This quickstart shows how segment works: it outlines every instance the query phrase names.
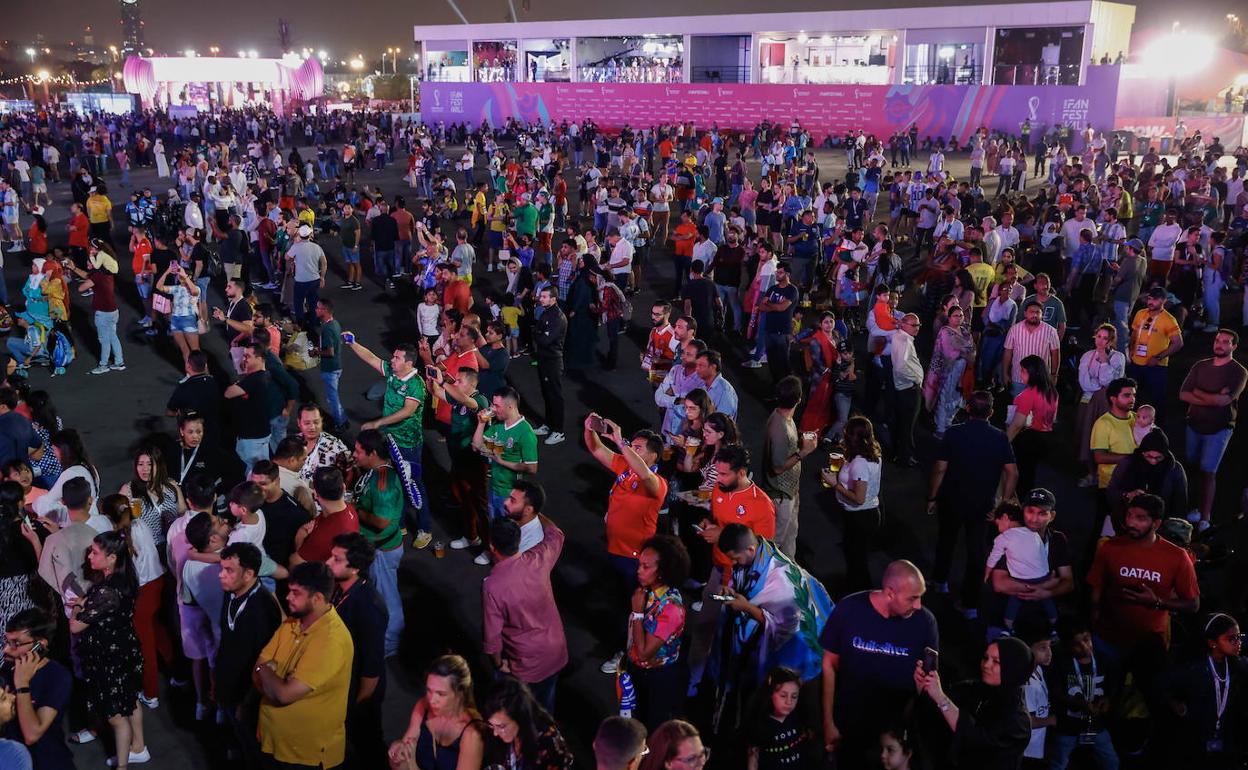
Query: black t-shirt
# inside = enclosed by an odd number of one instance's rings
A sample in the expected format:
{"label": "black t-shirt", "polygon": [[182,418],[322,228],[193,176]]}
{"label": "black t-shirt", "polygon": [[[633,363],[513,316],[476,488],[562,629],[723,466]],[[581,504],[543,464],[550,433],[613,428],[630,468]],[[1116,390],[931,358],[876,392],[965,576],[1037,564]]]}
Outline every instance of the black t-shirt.
{"label": "black t-shirt", "polygon": [[290,555],[294,552],[294,537],[299,528],[312,519],[309,513],[294,500],[289,494],[283,493],[279,499],[273,502],[264,502],[261,508],[264,514],[266,525],[266,532],[263,542],[265,552],[277,563],[285,565],[289,562]]}
{"label": "black t-shirt", "polygon": [[[242,323],[251,320],[253,316],[251,305],[244,299],[240,299],[225,307],[225,313],[226,319]],[[227,343],[231,342],[240,334],[228,324],[224,324],[222,333]]]}
{"label": "black t-shirt", "polygon": [[164,249],[154,249],[151,255],[151,260],[154,266],[156,276],[161,276],[168,267],[170,263],[177,260],[177,254],[166,248]]}
{"label": "black t-shirt", "polygon": [[378,682],[372,698],[379,702],[385,697],[386,669],[384,661],[384,638],[388,620],[388,611],[377,591],[368,579],[360,579],[345,596],[335,596],[336,610],[351,634],[355,652],[352,661],[352,675],[348,703],[355,704],[357,686],[361,677],[377,677]]}
{"label": "black t-shirt", "polygon": [[895,718],[915,693],[913,678],[916,662],[922,659],[924,647],[939,649],[939,637],[935,617],[927,608],[922,608],[907,618],[884,618],[871,603],[869,590],[846,596],[835,608],[820,636],[820,644],[826,651],[839,655],[834,702],[834,719],[841,731],[858,728],[872,720]]}
{"label": "black t-shirt", "polygon": [[[73,686],[73,675],[57,661],[50,660],[35,673],[30,682],[31,698],[36,711],[44,707],[56,709],[58,715],[37,742],[27,747],[35,768],[66,768],[74,766],[72,754],[68,748],[62,726],[64,716],[68,710]],[[18,720],[14,719],[5,725],[0,735],[25,745]],[[5,688],[12,689],[12,673],[10,668],[4,678]]]}
{"label": "black t-shirt", "polygon": [[[221,706],[232,707],[243,701],[252,689],[251,679],[253,667],[259,654],[280,625],[283,616],[275,596],[261,585],[257,585],[251,594],[240,599],[228,594],[222,601],[221,615],[218,620],[221,637],[216,655],[214,669],[215,697]],[[233,629],[229,626],[233,617]]]}
{"label": "black t-shirt", "polygon": [[778,721],[770,715],[762,717],[759,722],[751,726],[747,733],[747,746],[758,749],[758,770],[803,770],[814,766],[813,758],[816,753],[807,728],[799,717],[800,707],[782,721]]}
{"label": "black t-shirt", "polygon": [[238,437],[242,439],[256,439],[269,437],[271,430],[269,415],[268,393],[270,377],[268,372],[263,370],[244,375],[237,383],[246,393],[232,400],[234,408],[235,426]]}
{"label": "black t-shirt", "polygon": [[762,330],[766,333],[791,334],[792,328],[792,320],[799,297],[799,289],[791,283],[786,286],[773,285],[768,291],[765,298],[769,302],[778,303],[786,299],[790,300],[788,307],[782,311],[768,311],[763,313],[762,324]]}
{"label": "black t-shirt", "polygon": [[937,460],[945,461],[947,465],[939,493],[941,497],[967,509],[986,514],[991,510],[1003,467],[1016,461],[1009,439],[1005,433],[985,420],[971,419],[949,428],[939,445]]}
{"label": "black t-shirt", "polygon": [[741,282],[741,272],[745,257],[744,249],[740,246],[720,245],[713,259],[714,271],[714,280],[716,284],[727,287],[738,288]]}
{"label": "black t-shirt", "polygon": [[[1049,572],[1054,575],[1060,568],[1072,568],[1071,552],[1068,540],[1064,533],[1050,527],[1043,536],[1047,549]],[[999,627],[1001,623],[1002,615],[1007,597],[992,591],[990,579],[983,594],[985,616],[989,622]],[[1033,621],[1038,622],[1044,621],[1043,609],[1038,602],[1023,602],[1018,617],[1019,622]],[[1008,572],[1004,555],[1003,556],[992,568]]]}
{"label": "black t-shirt", "polygon": [[693,317],[696,321],[700,330],[709,330],[714,328],[714,318],[713,309],[715,300],[718,295],[715,285],[710,279],[704,278],[690,279],[681,290],[681,299],[689,300]]}
{"label": "black t-shirt", "polygon": [[219,436],[220,426],[221,387],[212,375],[206,373],[189,378],[176,386],[167,403],[167,409],[181,415],[193,412],[204,416],[205,444],[210,437]]}
{"label": "black t-shirt", "polygon": [[41,442],[29,419],[18,413],[10,411],[0,416],[0,464],[16,459],[28,459],[30,449],[36,449],[41,446]]}

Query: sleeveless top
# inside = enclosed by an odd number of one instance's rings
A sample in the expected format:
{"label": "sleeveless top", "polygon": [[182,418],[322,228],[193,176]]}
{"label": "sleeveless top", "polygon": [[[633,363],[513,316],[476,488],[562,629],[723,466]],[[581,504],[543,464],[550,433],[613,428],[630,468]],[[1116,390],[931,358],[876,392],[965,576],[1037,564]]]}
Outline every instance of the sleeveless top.
{"label": "sleeveless top", "polygon": [[455,770],[458,760],[460,746],[464,732],[473,725],[474,720],[470,720],[463,728],[460,733],[450,745],[444,746],[437,744],[426,722],[422,722],[415,751],[415,757],[417,765],[420,770]]}

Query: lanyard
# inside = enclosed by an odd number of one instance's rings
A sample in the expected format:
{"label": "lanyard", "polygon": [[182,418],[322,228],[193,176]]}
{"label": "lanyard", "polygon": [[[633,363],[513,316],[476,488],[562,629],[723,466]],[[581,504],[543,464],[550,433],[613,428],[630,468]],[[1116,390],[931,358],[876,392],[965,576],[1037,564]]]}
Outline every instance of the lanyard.
{"label": "lanyard", "polygon": [[1095,694],[1097,671],[1097,666],[1095,657],[1093,657],[1091,663],[1091,681],[1089,684],[1084,677],[1078,660],[1072,660],[1076,675],[1079,681],[1079,687],[1086,701],[1090,704]]}
{"label": "lanyard", "polygon": [[229,605],[233,605],[233,597],[227,606],[226,618],[228,627],[232,633],[235,629],[235,625],[238,617],[244,610],[247,604],[254,595],[260,586],[258,579],[250,591],[249,591],[235,610],[231,611]]}
{"label": "lanyard", "polygon": [[1225,676],[1219,676],[1211,656],[1208,661],[1213,681],[1216,711],[1215,732],[1220,732],[1222,718],[1228,704],[1231,679],[1231,673],[1229,661],[1224,662],[1225,668]]}
{"label": "lanyard", "polygon": [[196,446],[191,453],[189,460],[184,453],[184,449],[179,448],[179,453],[181,462],[181,466],[179,476],[179,484],[183,484],[186,476],[189,470],[193,466],[199,450],[201,446]]}

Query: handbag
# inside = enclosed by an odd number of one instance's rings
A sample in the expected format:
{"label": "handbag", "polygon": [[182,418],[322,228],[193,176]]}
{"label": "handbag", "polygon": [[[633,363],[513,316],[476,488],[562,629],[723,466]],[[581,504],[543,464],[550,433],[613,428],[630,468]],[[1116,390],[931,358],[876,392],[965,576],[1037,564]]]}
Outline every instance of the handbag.
{"label": "handbag", "polygon": [[152,308],[153,312],[163,314],[170,314],[172,310],[172,299],[168,294],[158,291],[152,293]]}

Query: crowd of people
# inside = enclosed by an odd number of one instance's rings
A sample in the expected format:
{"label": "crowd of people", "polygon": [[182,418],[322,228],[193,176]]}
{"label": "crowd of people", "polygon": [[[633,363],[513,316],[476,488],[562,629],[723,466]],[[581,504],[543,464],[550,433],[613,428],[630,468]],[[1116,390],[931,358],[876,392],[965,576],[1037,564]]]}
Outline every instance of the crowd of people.
{"label": "crowd of people", "polygon": [[[597,560],[612,577],[597,588],[615,615],[598,668],[615,679],[617,709],[592,740],[601,770],[814,767],[834,758],[839,768],[1032,767],[1243,766],[1247,668],[1241,656],[1245,525],[1217,488],[1248,376],[1222,308],[1245,291],[1248,150],[1228,155],[1216,138],[1185,137],[1178,158],[1129,155],[1093,128],[1048,139],[977,132],[963,143],[970,175],[955,176],[943,146],[909,134],[845,137],[846,172],[836,177],[796,121],[733,132],[684,124],[606,131],[591,122],[499,127],[420,125],[378,114],[277,117],[250,109],[175,121],[162,115],[5,114],[0,192],[7,253],[29,264],[13,307],[0,403],[0,623],[5,633],[0,752],[6,767],[72,768],[71,744],[100,741],[115,768],[153,761],[142,720],[170,687],[193,693],[196,721],[216,724],[242,767],[571,768],[575,757],[555,714],[570,644],[552,582],[568,524],[546,501],[571,457],[603,467]],[[48,390],[128,368],[118,322],[123,306],[137,308],[139,335],[175,348],[184,376],[167,399],[167,433],[139,436],[125,484],[101,476],[78,429],[62,423]],[[413,597],[405,553],[463,551],[481,568],[481,645],[431,660],[405,732],[387,736],[382,725],[389,661],[399,654]],[[569,416],[564,387],[613,369],[654,394],[649,427],[625,433],[625,410]],[[338,317],[340,304],[366,286],[402,311],[407,335],[376,353],[361,341],[377,316]],[[881,542],[887,520],[932,514],[938,534],[925,570]],[[834,545],[798,540],[800,509],[825,511],[842,532],[843,576],[829,574]],[[68,319],[89,303],[101,353],[85,376]],[[137,189],[123,207],[107,197],[115,176],[124,191],[132,167],[152,167],[168,192]],[[344,373],[368,372],[373,412],[348,414],[340,393]],[[741,404],[757,386],[767,389],[768,418],[748,424]],[[950,684],[968,647],[983,655],[971,681]],[[380,172],[407,156],[401,189],[383,192]],[[1186,345],[1212,348],[1209,356],[1170,366]],[[938,627],[928,590],[956,609]],[[431,443],[445,444],[448,467],[434,471]],[[40,365],[68,378],[39,390]],[[888,502],[887,485],[928,491]],[[64,225],[48,224],[53,206],[69,206]],[[520,395],[535,377],[540,404]]]}

